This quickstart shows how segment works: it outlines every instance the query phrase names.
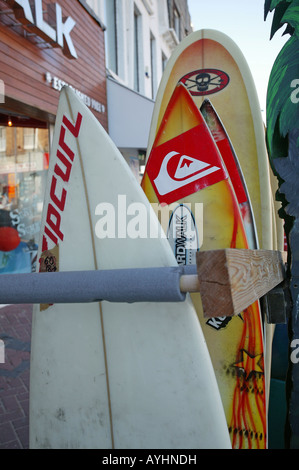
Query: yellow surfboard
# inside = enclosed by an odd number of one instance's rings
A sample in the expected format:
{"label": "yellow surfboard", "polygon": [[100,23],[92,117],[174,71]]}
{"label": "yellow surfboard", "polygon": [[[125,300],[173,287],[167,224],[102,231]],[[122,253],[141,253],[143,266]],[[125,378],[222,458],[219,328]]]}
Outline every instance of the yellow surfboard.
{"label": "yellow surfboard", "polygon": [[229,37],[222,33],[214,30],[202,29],[191,34],[184,39],[174,51],[168,62],[160,84],[153,113],[148,145],[147,157],[150,152],[162,119],[169,101],[178,82],[183,83],[189,90],[195,102],[199,108],[206,97],[211,101],[219,116],[228,134],[239,161],[247,186],[252,205],[259,239],[259,247],[263,249],[271,249],[276,245],[277,234],[273,232],[273,200],[270,181],[270,171],[265,141],[265,133],[258,99],[251,72],[243,55],[239,48]]}
{"label": "yellow surfboard", "polygon": [[[249,248],[237,199],[227,171],[215,142],[196,104],[184,85],[179,84],[175,88],[162,119],[147,162],[142,186],[149,200],[158,211],[161,221],[169,220],[168,236],[179,264],[191,264],[195,251],[228,248]],[[200,294],[192,294],[192,300],[197,312],[210,353],[222,399],[233,448],[267,448],[266,391],[264,371],[264,351],[262,325],[258,301],[236,317],[220,317],[206,320],[203,315]]]}
{"label": "yellow surfboard", "polygon": [[[177,83],[182,82],[189,90],[199,109],[206,97],[211,101],[227,132],[237,156],[247,187],[252,206],[258,238],[258,248],[263,249],[274,249],[283,250],[283,223],[277,213],[280,203],[275,202],[275,192],[277,188],[277,182],[273,176],[269,165],[265,139],[265,130],[261,114],[259,102],[254,82],[246,60],[239,48],[228,36],[218,31],[209,29],[202,29],[187,36],[177,47],[167,63],[158,91],[152,119],[147,152],[148,157],[167,106]],[[274,326],[265,323],[266,361],[266,375],[270,379],[271,365],[271,355]],[[269,388],[267,394],[269,398]]]}

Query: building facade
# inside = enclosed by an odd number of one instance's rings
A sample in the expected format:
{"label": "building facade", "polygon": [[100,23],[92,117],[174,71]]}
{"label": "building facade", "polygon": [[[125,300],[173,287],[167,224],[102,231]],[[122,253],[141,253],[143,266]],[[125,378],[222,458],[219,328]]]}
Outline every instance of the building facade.
{"label": "building facade", "polygon": [[[141,177],[154,102],[158,87],[166,62],[179,42],[191,29],[187,0],[63,0],[0,0],[0,273],[34,271],[51,143],[60,91],[64,84],[72,87],[107,131],[129,164],[137,179]],[[7,237],[7,228],[18,236]]]}
{"label": "building facade", "polygon": [[108,128],[111,137],[139,179],[144,165],[144,160],[154,102],[165,65],[172,52],[182,39],[191,32],[191,23],[187,0],[86,0],[89,6],[106,26],[105,34],[106,52],[107,78]]}
{"label": "building facade", "polygon": [[[61,87],[65,84],[71,85],[107,131],[108,125],[104,27],[100,20],[87,9],[85,3],[78,0],[66,0],[62,2],[51,0],[20,1],[0,0],[0,273],[9,272],[27,272],[34,269],[49,157],[50,146]],[[2,235],[7,233],[7,229],[19,236],[8,238]]]}

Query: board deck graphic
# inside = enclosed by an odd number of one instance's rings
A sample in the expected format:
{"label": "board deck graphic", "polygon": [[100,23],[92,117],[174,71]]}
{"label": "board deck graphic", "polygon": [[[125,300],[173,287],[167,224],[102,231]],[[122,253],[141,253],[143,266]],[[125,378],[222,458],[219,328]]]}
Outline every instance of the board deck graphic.
{"label": "board deck graphic", "polygon": [[213,94],[218,92],[225,88],[229,83],[230,78],[228,74],[221,70],[209,69],[203,69],[190,72],[180,79],[179,81],[184,84],[190,93],[193,97],[198,96],[205,96]]}
{"label": "board deck graphic", "polygon": [[[101,449],[196,448],[230,448],[230,442],[223,407],[210,357],[196,312],[188,297],[184,303],[167,303],[117,304],[106,302],[82,304],[59,304],[35,306],[33,317],[30,380],[30,448],[103,448]],[[71,89],[63,88],[60,96],[51,155],[38,256],[41,271],[69,271],[178,266],[166,238],[100,237],[96,235],[99,219],[99,203],[109,205],[117,212],[120,195],[129,203],[142,205],[153,228],[159,229],[156,216],[130,169],[98,121]]]}
{"label": "board deck graphic", "polygon": [[[202,134],[209,131],[203,126],[197,126],[173,139],[160,145],[155,151],[155,157],[154,164],[149,167],[149,176],[154,185],[159,202],[169,204],[181,198],[206,187],[214,184],[227,178],[227,174],[220,161],[218,154],[214,152],[210,153],[208,148],[205,149],[204,157],[208,162],[202,160],[197,156],[198,150],[197,142],[203,138]],[[189,145],[185,145],[187,141]]]}
{"label": "board deck graphic", "polygon": [[[229,137],[240,164],[251,202],[258,239],[258,245],[260,249],[283,249],[283,224],[277,213],[277,209],[280,204],[275,201],[275,192],[277,188],[277,181],[273,181],[272,174],[270,170],[265,140],[265,130],[261,114],[260,106],[252,75],[245,58],[237,45],[226,35],[218,31],[210,29],[202,29],[191,34],[181,41],[168,61],[160,83],[153,112],[148,144],[147,154],[148,158],[162,119],[176,85],[182,80],[196,72],[207,73],[208,77],[202,79],[211,85],[216,75],[220,76],[219,71],[225,73],[229,78],[227,85],[221,88],[221,83],[218,78],[219,87],[214,86],[205,90],[200,89],[198,96],[192,96],[199,109],[206,98],[210,99]],[[271,351],[274,325],[265,324],[266,332],[265,336],[266,346],[266,376],[270,377],[271,365]],[[214,74],[204,71],[213,70],[218,72]],[[198,74],[193,77],[195,81]]]}
{"label": "board deck graphic", "polygon": [[[231,318],[223,317],[218,319],[215,311],[215,317],[207,321],[203,316],[200,294],[192,294],[191,298],[195,307],[208,345],[221,394],[233,448],[267,448],[266,392],[264,370],[264,353],[262,325],[258,301],[236,317]],[[203,220],[194,219],[196,225],[203,224],[203,243],[200,249],[205,250],[228,248],[249,248],[237,199],[229,178],[226,178],[192,191],[188,195],[176,201],[177,206],[189,204],[194,215],[197,203],[203,203]],[[191,145],[190,139],[184,139],[186,151],[193,145],[198,158],[207,161],[207,155],[213,155],[213,164],[222,165],[226,174],[218,148],[196,104],[184,85],[178,84],[171,98],[148,159],[142,184],[144,190],[151,203],[157,203],[158,199],[152,175],[151,167],[156,167],[156,156],[160,156],[160,149],[166,142],[175,140],[181,132],[182,137],[197,128],[201,129],[201,138],[195,133],[191,133],[195,140]],[[175,203],[170,206],[161,204],[160,210],[172,212]],[[180,147],[180,153],[185,150]],[[176,118],[180,113],[180,119]]]}
{"label": "board deck graphic", "polygon": [[265,249],[272,249],[276,235],[272,229],[272,207],[273,201],[270,183],[270,173],[265,141],[265,134],[257,94],[250,70],[238,46],[226,35],[218,31],[207,29],[202,29],[191,34],[178,45],[169,60],[160,83],[153,115],[148,144],[147,159],[170,99],[177,84],[181,82],[187,86],[196,104],[199,109],[205,99],[209,98],[221,120],[239,160],[241,169],[246,182],[252,206],[259,242],[259,247]]}

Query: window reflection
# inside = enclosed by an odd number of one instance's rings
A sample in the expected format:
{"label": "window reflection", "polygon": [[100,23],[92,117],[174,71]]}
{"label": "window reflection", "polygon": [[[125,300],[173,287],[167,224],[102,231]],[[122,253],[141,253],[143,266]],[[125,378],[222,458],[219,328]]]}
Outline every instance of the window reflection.
{"label": "window reflection", "polygon": [[0,273],[17,273],[32,272],[36,270],[36,261],[46,177],[49,160],[49,139],[48,130],[45,124],[44,128],[23,126],[18,126],[12,117],[13,124],[11,127],[5,126],[0,126]]}

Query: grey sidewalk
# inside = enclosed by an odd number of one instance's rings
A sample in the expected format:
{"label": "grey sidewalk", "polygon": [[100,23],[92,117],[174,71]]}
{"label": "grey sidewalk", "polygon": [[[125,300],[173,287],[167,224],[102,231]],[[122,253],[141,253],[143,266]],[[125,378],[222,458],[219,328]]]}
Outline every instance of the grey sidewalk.
{"label": "grey sidewalk", "polygon": [[5,362],[0,364],[0,449],[28,449],[29,445],[29,382],[30,360],[30,350],[32,309],[32,305],[10,305],[4,307],[0,306],[0,340],[4,342],[5,350]]}

